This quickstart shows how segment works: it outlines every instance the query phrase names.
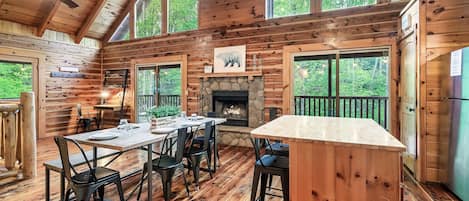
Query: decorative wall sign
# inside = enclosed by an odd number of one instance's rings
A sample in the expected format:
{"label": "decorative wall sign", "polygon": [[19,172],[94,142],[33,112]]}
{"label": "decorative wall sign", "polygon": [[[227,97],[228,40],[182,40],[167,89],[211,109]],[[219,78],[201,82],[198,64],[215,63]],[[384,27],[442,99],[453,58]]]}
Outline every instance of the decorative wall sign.
{"label": "decorative wall sign", "polygon": [[245,72],[246,66],[246,47],[247,46],[244,45],[240,46],[234,46],[219,48],[215,48],[214,51],[214,72],[216,73],[235,72]]}
{"label": "decorative wall sign", "polygon": [[51,72],[51,77],[68,78],[85,78],[85,75],[81,73],[77,73],[63,72]]}
{"label": "decorative wall sign", "polygon": [[77,67],[69,66],[70,67],[62,66],[64,67],[59,67],[59,71],[64,72],[79,72],[79,69]]}

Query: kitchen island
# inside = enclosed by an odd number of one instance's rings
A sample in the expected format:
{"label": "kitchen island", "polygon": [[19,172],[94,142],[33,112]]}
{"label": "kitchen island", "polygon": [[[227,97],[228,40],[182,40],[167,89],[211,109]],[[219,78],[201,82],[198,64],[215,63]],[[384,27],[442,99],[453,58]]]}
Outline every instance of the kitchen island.
{"label": "kitchen island", "polygon": [[290,200],[313,201],[319,200],[354,201],[400,201],[402,196],[400,185],[402,179],[401,172],[402,168],[401,157],[401,152],[405,150],[405,146],[378,124],[370,119],[362,119],[327,117],[317,117],[284,115],[252,131],[251,135],[256,138],[260,138],[283,141],[289,145]]}

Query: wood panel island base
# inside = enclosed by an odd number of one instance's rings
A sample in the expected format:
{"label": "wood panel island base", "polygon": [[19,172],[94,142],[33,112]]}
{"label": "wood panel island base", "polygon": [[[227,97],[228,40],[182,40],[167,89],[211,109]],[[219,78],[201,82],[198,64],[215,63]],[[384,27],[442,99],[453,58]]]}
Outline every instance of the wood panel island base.
{"label": "wood panel island base", "polygon": [[406,147],[371,119],[361,119],[326,117],[318,117],[296,116],[287,115],[270,122],[250,132],[253,137],[282,141],[290,146],[289,164],[290,168],[290,200],[296,201],[398,201],[402,199],[400,184],[402,180],[401,171],[401,153]]}

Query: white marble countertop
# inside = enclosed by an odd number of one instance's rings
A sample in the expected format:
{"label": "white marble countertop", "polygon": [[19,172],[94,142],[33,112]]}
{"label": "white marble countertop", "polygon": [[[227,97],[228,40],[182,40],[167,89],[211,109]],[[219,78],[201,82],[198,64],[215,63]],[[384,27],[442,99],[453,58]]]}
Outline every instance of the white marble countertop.
{"label": "white marble countertop", "polygon": [[350,145],[371,148],[384,149],[396,151],[404,151],[405,147],[402,143],[374,121],[370,119],[344,118],[330,117],[321,117],[301,116],[285,115],[270,122],[251,131],[252,137],[275,139],[289,141],[295,140]]}

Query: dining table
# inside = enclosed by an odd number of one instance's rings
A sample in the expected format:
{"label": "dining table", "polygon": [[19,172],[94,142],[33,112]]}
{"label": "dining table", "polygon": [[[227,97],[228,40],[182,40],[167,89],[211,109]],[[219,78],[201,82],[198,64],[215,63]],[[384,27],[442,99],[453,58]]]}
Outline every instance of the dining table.
{"label": "dining table", "polygon": [[[125,152],[134,149],[144,148],[147,152],[147,168],[152,169],[153,144],[162,142],[166,136],[166,134],[153,134],[150,123],[139,123],[137,124],[130,124],[128,129],[123,129],[113,128],[101,130],[66,136],[65,138],[72,140],[85,145],[91,146],[93,150],[93,158],[92,163],[93,167],[97,167],[97,148],[104,148],[116,150],[121,152]],[[168,125],[160,125],[157,127],[170,127],[175,129],[174,134],[178,128],[193,127],[196,125],[200,128],[202,128],[206,122],[213,121],[218,125],[227,121],[223,118],[213,118],[203,117],[194,119],[186,118],[178,118],[173,119]],[[148,200],[151,200],[152,196],[152,176],[147,177],[148,193]],[[107,140],[96,140],[95,136],[104,135],[108,135],[110,134],[115,134],[114,138]]]}
{"label": "dining table", "polygon": [[284,115],[251,131],[251,135],[255,138],[262,139],[278,140],[289,145],[289,178],[290,200],[312,201],[317,200],[346,200],[350,201],[381,200],[397,201],[402,200],[402,164],[401,153],[405,150],[405,146],[395,137],[372,119],[331,117]]}

